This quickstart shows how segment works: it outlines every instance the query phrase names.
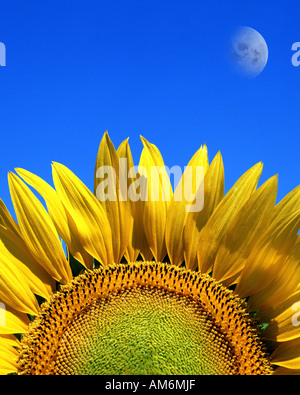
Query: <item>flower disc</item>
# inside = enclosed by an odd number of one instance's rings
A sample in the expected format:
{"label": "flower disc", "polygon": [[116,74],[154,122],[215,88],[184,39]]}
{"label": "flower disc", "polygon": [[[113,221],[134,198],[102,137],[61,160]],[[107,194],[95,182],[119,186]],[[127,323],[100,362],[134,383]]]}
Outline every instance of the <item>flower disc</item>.
{"label": "flower disc", "polygon": [[122,265],[114,265],[88,272],[79,276],[70,284],[65,286],[48,302],[43,305],[41,313],[31,325],[28,333],[22,341],[22,350],[19,358],[18,369],[20,374],[89,374],[94,375],[125,374],[268,374],[272,372],[271,366],[255,327],[240,300],[227,289],[208,276],[162,263],[147,262]]}

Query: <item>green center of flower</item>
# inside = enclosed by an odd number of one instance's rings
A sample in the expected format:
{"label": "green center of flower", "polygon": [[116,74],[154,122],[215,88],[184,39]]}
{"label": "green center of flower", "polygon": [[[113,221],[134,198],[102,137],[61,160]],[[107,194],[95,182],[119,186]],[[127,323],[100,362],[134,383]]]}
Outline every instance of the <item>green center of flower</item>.
{"label": "green center of flower", "polygon": [[234,371],[235,357],[228,341],[215,325],[212,320],[198,304],[186,297],[181,297],[160,289],[153,290],[140,287],[116,293],[107,300],[97,300],[82,314],[73,323],[63,335],[57,355],[56,363],[57,373],[62,374],[89,374],[98,375],[121,374],[151,374],[155,375],[164,374],[225,374]]}
{"label": "green center of flower", "polygon": [[43,305],[40,314],[31,325],[28,332],[22,341],[22,348],[18,363],[19,374],[120,375],[147,375],[270,374],[272,370],[257,331],[239,299],[224,287],[207,276],[161,263],[145,262],[125,265],[114,265],[107,268],[91,271],[79,276],[70,284],[62,288],[51,300]]}

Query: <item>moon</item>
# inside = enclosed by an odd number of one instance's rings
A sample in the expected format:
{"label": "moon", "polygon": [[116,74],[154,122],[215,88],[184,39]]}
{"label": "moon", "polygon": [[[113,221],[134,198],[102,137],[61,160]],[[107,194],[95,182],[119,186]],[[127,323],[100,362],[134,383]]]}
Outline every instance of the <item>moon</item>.
{"label": "moon", "polygon": [[244,26],[238,29],[235,34],[231,37],[229,51],[230,62],[237,72],[247,77],[253,78],[260,74],[266,66],[268,59],[268,48],[266,42],[263,37],[259,32],[252,28]]}

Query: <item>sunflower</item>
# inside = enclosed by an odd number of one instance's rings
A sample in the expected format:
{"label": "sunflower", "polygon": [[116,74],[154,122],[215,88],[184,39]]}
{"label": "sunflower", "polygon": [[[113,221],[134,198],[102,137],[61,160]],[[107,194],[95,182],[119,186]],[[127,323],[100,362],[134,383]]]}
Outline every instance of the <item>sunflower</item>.
{"label": "sunflower", "polygon": [[[106,131],[101,141],[95,165],[94,193],[90,191],[67,167],[57,163],[52,163],[54,188],[33,173],[18,168],[8,175],[9,187],[17,221],[0,200],[0,374],[182,374],[257,375],[300,374],[300,237],[298,233],[300,222],[300,186],[277,203],[277,175],[258,186],[263,163],[256,164],[242,175],[225,195],[224,190],[224,170],[220,151],[209,164],[206,144],[201,146],[191,159],[176,187],[172,189],[172,183],[158,148],[144,139],[139,165],[135,168],[127,138],[116,150]],[[201,196],[201,209],[191,209]],[[194,177],[199,167],[203,170],[199,177]]]}

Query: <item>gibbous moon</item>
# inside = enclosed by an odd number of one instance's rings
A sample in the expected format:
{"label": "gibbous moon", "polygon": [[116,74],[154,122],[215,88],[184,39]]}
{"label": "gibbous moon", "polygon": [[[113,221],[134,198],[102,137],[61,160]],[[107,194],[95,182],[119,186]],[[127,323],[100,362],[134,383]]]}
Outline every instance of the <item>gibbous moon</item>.
{"label": "gibbous moon", "polygon": [[235,69],[241,74],[247,77],[253,78],[260,74],[265,67],[268,59],[268,47],[262,35],[257,31],[249,27],[242,27],[231,37],[229,51],[230,61]]}

